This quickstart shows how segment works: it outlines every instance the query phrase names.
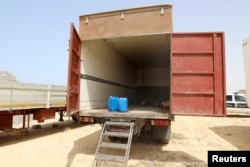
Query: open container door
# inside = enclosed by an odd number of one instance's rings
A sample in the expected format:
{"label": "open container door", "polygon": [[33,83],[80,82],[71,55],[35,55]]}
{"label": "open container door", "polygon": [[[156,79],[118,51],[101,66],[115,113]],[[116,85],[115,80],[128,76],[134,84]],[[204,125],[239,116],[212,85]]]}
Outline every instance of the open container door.
{"label": "open container door", "polygon": [[70,33],[69,52],[68,76],[67,95],[67,114],[70,115],[71,115],[79,111],[79,102],[80,82],[80,73],[81,53],[81,40],[73,24],[71,22]]}
{"label": "open container door", "polygon": [[171,113],[178,115],[190,115],[223,116],[226,114],[225,101],[225,68],[224,45],[224,33],[215,33],[173,33],[171,37],[171,98]]}

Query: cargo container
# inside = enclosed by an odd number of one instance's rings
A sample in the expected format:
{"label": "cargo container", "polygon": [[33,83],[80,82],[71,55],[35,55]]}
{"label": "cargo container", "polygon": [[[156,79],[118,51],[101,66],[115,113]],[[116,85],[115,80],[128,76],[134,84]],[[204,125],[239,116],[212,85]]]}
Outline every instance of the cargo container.
{"label": "cargo container", "polygon": [[[146,7],[129,9],[83,15],[79,17],[79,33],[71,23],[68,75],[67,112],[82,122],[90,122],[104,124],[108,121],[121,122],[135,122],[134,135],[148,135],[166,143],[170,140],[171,123],[174,119],[174,115],[215,116],[223,116],[226,114],[225,105],[225,68],[224,45],[224,32],[173,32],[172,9],[172,5],[158,5]],[[108,100],[109,96],[124,97],[128,98],[128,112],[110,112],[108,109]]]}
{"label": "cargo container", "polygon": [[243,53],[244,59],[245,75],[246,84],[247,94],[247,106],[250,107],[250,37],[249,37],[244,40],[243,41]]}

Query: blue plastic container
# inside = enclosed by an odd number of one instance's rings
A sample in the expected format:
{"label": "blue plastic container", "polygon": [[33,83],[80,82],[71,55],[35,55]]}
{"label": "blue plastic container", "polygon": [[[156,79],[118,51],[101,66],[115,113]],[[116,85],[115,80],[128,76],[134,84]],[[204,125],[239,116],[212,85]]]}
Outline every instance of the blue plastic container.
{"label": "blue plastic container", "polygon": [[122,112],[128,112],[128,102],[127,98],[119,98],[119,111]]}
{"label": "blue plastic container", "polygon": [[110,96],[108,100],[108,110],[111,111],[118,111],[119,107],[119,98],[114,96]]}

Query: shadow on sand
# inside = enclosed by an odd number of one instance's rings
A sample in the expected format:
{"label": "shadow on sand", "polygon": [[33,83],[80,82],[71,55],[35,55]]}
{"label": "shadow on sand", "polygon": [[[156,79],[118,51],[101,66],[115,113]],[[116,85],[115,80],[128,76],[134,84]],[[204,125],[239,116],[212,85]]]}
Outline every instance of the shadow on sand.
{"label": "shadow on sand", "polygon": [[63,131],[67,130],[67,128],[73,129],[85,126],[84,124],[76,123],[74,121],[70,120],[68,120],[61,122],[57,122],[47,123],[41,124],[41,128],[39,129],[34,129],[30,128],[27,132],[24,132],[7,136],[0,136],[0,147],[3,146],[14,144],[21,142],[30,140],[54,134],[59,133]]}
{"label": "shadow on sand", "polygon": [[219,136],[230,143],[236,147],[241,150],[250,150],[250,130],[250,126],[217,126],[215,127],[209,128]]}
{"label": "shadow on sand", "polygon": [[[167,162],[190,163],[190,162],[194,163],[203,164],[198,166],[207,166],[204,162],[197,158],[192,156],[191,155],[181,151],[173,151],[163,150],[163,146],[167,146],[159,142],[154,140],[149,140],[144,138],[140,138],[135,141],[132,142],[130,154],[129,159],[138,160],[143,160],[156,162],[158,161]],[[71,166],[77,154],[81,154],[94,156],[98,143],[101,131],[102,130],[99,130],[87,136],[77,140],[74,142],[74,146],[68,155],[67,166]],[[117,150],[117,156],[119,154],[119,150]],[[112,150],[114,154],[116,150]]]}

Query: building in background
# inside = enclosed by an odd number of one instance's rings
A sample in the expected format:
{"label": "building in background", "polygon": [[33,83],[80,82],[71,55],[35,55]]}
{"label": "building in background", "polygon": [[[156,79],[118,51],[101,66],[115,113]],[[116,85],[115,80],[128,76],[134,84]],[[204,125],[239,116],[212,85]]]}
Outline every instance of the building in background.
{"label": "building in background", "polygon": [[243,41],[243,52],[244,58],[245,74],[246,86],[247,92],[246,90],[247,96],[248,106],[250,106],[250,36],[244,40]]}

